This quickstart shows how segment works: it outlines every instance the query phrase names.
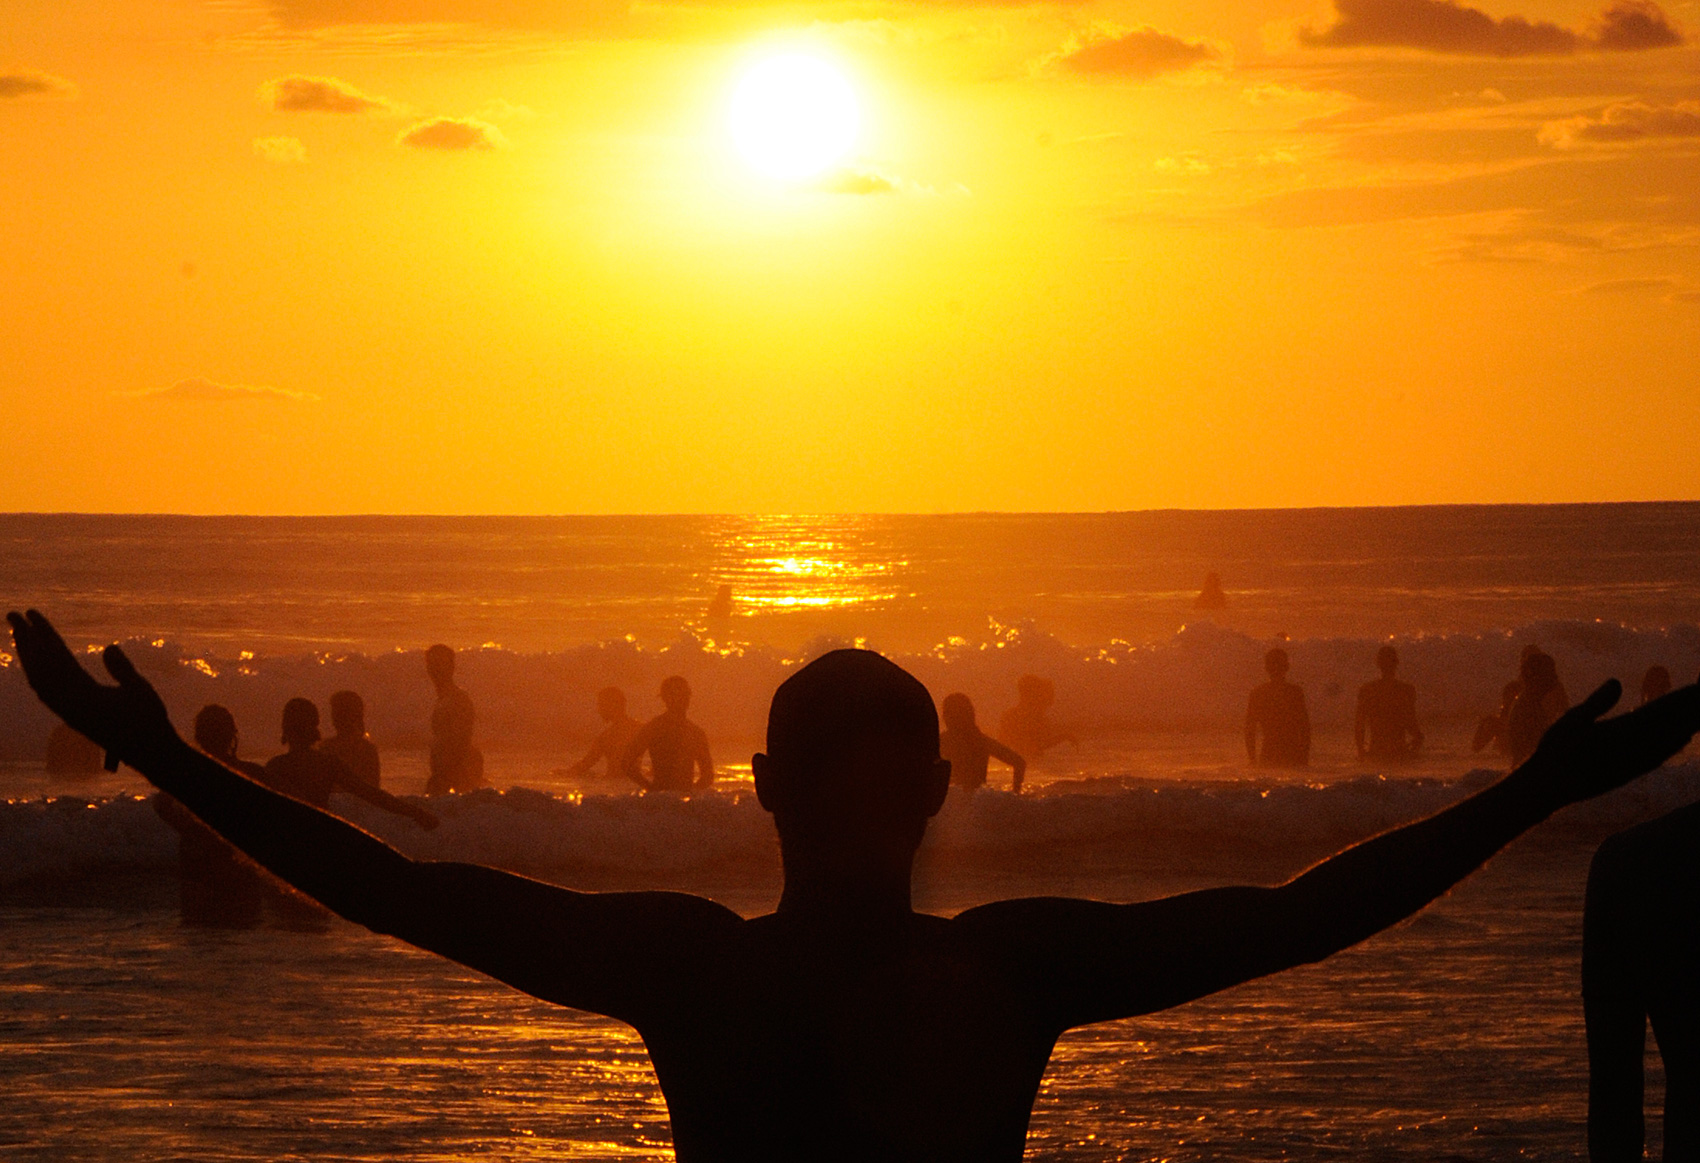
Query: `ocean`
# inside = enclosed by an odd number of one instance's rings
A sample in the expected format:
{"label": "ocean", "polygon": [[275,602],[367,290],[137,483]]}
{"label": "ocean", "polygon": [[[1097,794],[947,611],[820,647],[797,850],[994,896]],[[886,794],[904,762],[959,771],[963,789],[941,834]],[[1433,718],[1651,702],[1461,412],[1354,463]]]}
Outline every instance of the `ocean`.
{"label": "ocean", "polygon": [[[992,728],[1027,672],[1056,684],[1054,719],[1080,737],[1036,760],[1020,798],[994,764],[991,790],[953,797],[931,830],[917,870],[917,907],[947,913],[1001,896],[1060,893],[1130,901],[1217,883],[1274,883],[1350,841],[1438,809],[1491,780],[1504,761],[1469,744],[1530,641],[1551,652],[1573,698],[1613,675],[1632,690],[1654,662],[1684,681],[1700,672],[1700,503],[1074,515],[553,518],[226,518],[0,515],[0,602],[44,609],[79,649],[122,640],[183,727],[209,701],[233,708],[249,758],[271,755],[284,699],[360,690],[390,791],[419,794],[429,699],[421,651],[438,640],[456,647],[494,788],[438,804],[446,823],[428,835],[339,801],[343,811],[418,857],[481,860],[582,888],[667,887],[705,893],[747,914],[771,909],[779,884],[771,825],[751,795],[748,768],[772,689],[803,660],[840,644],[886,651],[942,695],[962,690]],[[0,657],[0,1079],[0,1154],[36,1159],[670,1158],[666,1112],[636,1035],[616,1023],[548,1006],[354,926],[209,932],[178,924],[172,870],[176,845],[135,773],[50,777],[40,759],[50,725],[10,657]],[[1414,920],[1337,957],[1159,1015],[1072,1032],[1059,1046],[1033,1118],[1030,1159],[1582,1159],[1586,1069],[1577,986],[1581,889],[1591,848],[1612,831],[1700,797],[1700,765],[1682,758],[1628,790],[1560,814]],[[619,684],[639,717],[655,713],[661,677],[686,675],[721,771],[716,791],[684,801],[632,797],[617,781],[561,773],[595,733],[595,691]],[[1239,728],[1266,649],[1286,647],[1317,731],[1310,769],[1280,774],[1247,766]],[[1358,760],[1350,739],[1354,699],[1383,643],[1397,647],[1428,740],[1422,758],[1393,769]],[[1202,611],[1193,602],[1207,572],[1220,574],[1227,605]],[[709,614],[718,587],[730,586],[730,613]]]}

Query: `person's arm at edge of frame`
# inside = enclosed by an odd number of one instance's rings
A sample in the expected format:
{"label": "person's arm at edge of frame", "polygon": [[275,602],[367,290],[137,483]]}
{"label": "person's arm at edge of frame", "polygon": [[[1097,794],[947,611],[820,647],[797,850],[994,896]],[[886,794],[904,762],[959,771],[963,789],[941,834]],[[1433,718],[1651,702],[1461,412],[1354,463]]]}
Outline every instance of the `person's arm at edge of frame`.
{"label": "person's arm at edge of frame", "polygon": [[1034,988],[1047,996],[1039,1003],[1060,1028],[1153,1012],[1286,968],[1319,961],[1405,919],[1450,888],[1515,837],[1570,803],[1605,793],[1658,766],[1683,747],[1700,726],[1700,686],[1688,686],[1629,714],[1595,723],[1619,698],[1622,688],[1613,679],[1547,732],[1535,756],[1495,784],[1443,811],[1352,846],[1281,886],[1215,888],[1133,905],[1048,897],[1000,902],[967,911],[956,920],[979,929],[1032,968]]}
{"label": "person's arm at edge of frame", "polygon": [[[691,931],[737,919],[734,914],[707,900],[675,893],[585,894],[478,865],[413,861],[365,831],[326,812],[268,788],[186,744],[173,729],[162,700],[117,647],[108,647],[103,658],[118,686],[100,684],[84,670],[45,618],[32,610],[28,618],[8,614],[29,684],[49,707],[184,804],[196,816],[263,866],[349,920],[451,958],[539,997],[629,1020],[643,986],[633,981],[632,964],[647,972]],[[608,937],[617,932],[632,949],[628,958],[607,957]]]}
{"label": "person's arm at edge of frame", "polygon": [[1589,1067],[1588,1112],[1588,1146],[1590,1163],[1626,1163],[1643,1159],[1645,1140],[1645,1090],[1644,1063],[1647,1021],[1644,1001],[1635,985],[1631,960],[1634,954],[1629,935],[1620,928],[1623,910],[1634,903],[1627,894],[1635,890],[1624,866],[1626,838],[1620,834],[1604,841],[1590,865],[1584,909],[1582,968],[1582,988]]}

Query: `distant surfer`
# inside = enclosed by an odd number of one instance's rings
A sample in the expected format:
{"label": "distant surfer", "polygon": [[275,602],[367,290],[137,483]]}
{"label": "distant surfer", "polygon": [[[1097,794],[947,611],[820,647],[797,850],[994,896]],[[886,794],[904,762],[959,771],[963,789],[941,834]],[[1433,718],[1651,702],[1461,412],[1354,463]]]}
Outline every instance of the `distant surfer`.
{"label": "distant surfer", "polygon": [[733,597],[731,584],[721,584],[718,589],[707,610],[707,619],[712,622],[719,622],[723,623],[729,619],[733,612]]}
{"label": "distant surfer", "polygon": [[1003,714],[999,722],[999,738],[1021,756],[1037,758],[1053,747],[1062,743],[1079,744],[1075,736],[1049,722],[1049,712],[1056,700],[1055,687],[1051,680],[1027,673],[1017,680],[1017,703]]}
{"label": "distant surfer", "polygon": [[333,734],[318,745],[320,750],[336,758],[357,778],[373,787],[381,786],[380,754],[370,739],[365,724],[363,699],[356,692],[345,690],[333,693],[329,700]]}
{"label": "distant surfer", "polygon": [[1395,677],[1399,661],[1397,651],[1391,646],[1383,646],[1377,652],[1376,663],[1382,677],[1365,684],[1359,690],[1354,725],[1354,736],[1359,759],[1399,760],[1411,757],[1421,748],[1424,737],[1417,720],[1415,708],[1416,694],[1414,686]]}
{"label": "distant surfer", "polygon": [[[1291,665],[1288,653],[1279,647],[1267,651],[1264,662],[1268,680],[1253,690],[1249,698],[1245,722],[1244,739],[1248,760],[1256,766],[1271,767],[1303,767],[1308,765],[1311,743],[1311,729],[1303,689],[1285,679]],[[1258,746],[1261,734],[1261,751]]]}
{"label": "distant surfer", "polygon": [[483,755],[473,742],[475,711],[471,698],[455,682],[455,651],[446,645],[438,644],[427,649],[425,659],[427,675],[438,694],[430,719],[432,733],[429,756],[429,775],[425,791],[427,795],[438,795],[471,790],[485,785]]}
{"label": "distant surfer", "polygon": [[[710,786],[715,778],[706,732],[687,717],[692,692],[687,680],[675,674],[662,681],[659,692],[665,711],[639,728],[626,748],[621,763],[621,770],[644,790],[680,793]],[[647,773],[643,770],[642,761],[646,753],[651,763]]]}
{"label": "distant surfer", "polygon": [[974,706],[966,694],[954,693],[946,696],[941,705],[943,728],[939,737],[939,756],[950,763],[952,785],[971,792],[985,785],[988,779],[990,759],[997,758],[1012,768],[1012,793],[1020,794],[1025,780],[1026,760],[1020,753],[978,729]]}
{"label": "distant surfer", "polygon": [[1219,610],[1227,607],[1227,597],[1222,588],[1219,574],[1212,571],[1207,573],[1202,588],[1194,600],[1194,608],[1201,610]]}
{"label": "distant surfer", "polygon": [[558,770],[558,774],[576,779],[585,777],[600,760],[606,762],[606,773],[609,778],[619,778],[625,775],[621,765],[628,750],[639,732],[641,725],[627,713],[627,699],[621,687],[609,686],[599,690],[597,697],[597,711],[605,726],[584,756],[570,767]]}

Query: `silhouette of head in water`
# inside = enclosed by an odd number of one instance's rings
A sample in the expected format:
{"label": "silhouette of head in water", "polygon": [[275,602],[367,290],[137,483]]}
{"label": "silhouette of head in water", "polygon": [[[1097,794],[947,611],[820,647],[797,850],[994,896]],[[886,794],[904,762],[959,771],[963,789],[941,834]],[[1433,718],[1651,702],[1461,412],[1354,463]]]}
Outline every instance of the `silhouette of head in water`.
{"label": "silhouette of head in water", "polygon": [[363,698],[356,692],[344,690],[333,693],[329,700],[330,716],[336,734],[364,737],[366,733]]}
{"label": "silhouette of head in water", "polygon": [[1391,679],[1397,669],[1399,661],[1397,651],[1391,646],[1385,645],[1378,650],[1376,658],[1376,665],[1384,677]]}
{"label": "silhouette of head in water", "polygon": [[1020,677],[1017,681],[1018,704],[1044,711],[1055,703],[1055,686],[1048,680],[1039,676],[1028,674]]}
{"label": "silhouette of head in water", "polygon": [[1671,692],[1673,685],[1670,673],[1664,665],[1653,665],[1645,673],[1641,688],[1641,704],[1648,703]]}
{"label": "silhouette of head in water", "polygon": [[1520,669],[1520,676],[1523,686],[1523,693],[1536,700],[1559,685],[1555,659],[1537,647],[1524,652]]}
{"label": "silhouette of head in water", "polygon": [[428,648],[425,655],[426,672],[430,680],[440,692],[452,686],[455,668],[455,651],[445,644],[435,644]]}
{"label": "silhouette of head in water", "polygon": [[787,882],[780,909],[825,892],[843,896],[849,906],[873,888],[879,899],[908,904],[910,866],[928,821],[945,802],[951,766],[939,758],[939,723],[931,696],[920,682],[897,665],[871,651],[846,649],[828,652],[787,679],[773,695],[767,729],[767,752],[753,756],[752,769],[759,801],[774,817]]}
{"label": "silhouette of head in water", "polygon": [[1290,669],[1290,660],[1287,652],[1281,648],[1273,648],[1266,653],[1264,663],[1266,671],[1272,681],[1281,682]]}
{"label": "silhouette of head in water", "polygon": [[664,679],[660,686],[659,697],[669,712],[682,715],[688,710],[692,692],[687,680],[681,676],[675,675]]}
{"label": "silhouette of head in water", "polygon": [[196,745],[209,754],[219,758],[224,758],[234,755],[238,740],[238,729],[233,715],[225,706],[209,703],[198,712],[194,722],[194,734]]}
{"label": "silhouette of head in water", "polygon": [[941,705],[941,715],[946,729],[955,732],[977,730],[976,713],[971,701],[966,694],[958,692],[946,696]]}
{"label": "silhouette of head in water", "polygon": [[611,686],[600,689],[597,696],[597,709],[600,718],[607,722],[616,722],[625,716],[627,705],[626,696],[621,688]]}
{"label": "silhouette of head in water", "polygon": [[299,697],[288,700],[283,710],[282,723],[282,742],[292,749],[299,747],[310,747],[320,740],[320,712],[311,700]]}

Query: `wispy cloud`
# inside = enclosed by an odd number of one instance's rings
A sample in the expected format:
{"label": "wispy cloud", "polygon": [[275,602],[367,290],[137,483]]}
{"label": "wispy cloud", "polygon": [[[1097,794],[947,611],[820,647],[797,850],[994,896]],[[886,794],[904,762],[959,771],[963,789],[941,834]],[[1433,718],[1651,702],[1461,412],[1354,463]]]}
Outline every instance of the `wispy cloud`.
{"label": "wispy cloud", "polygon": [[1600,13],[1589,29],[1581,31],[1517,15],[1496,18],[1483,11],[1451,0],[1335,0],[1336,22],[1323,29],[1301,29],[1300,42],[1316,47],[1399,47],[1455,55],[1509,57],[1566,55],[1582,51],[1639,51],[1681,44],[1684,40],[1653,0],[1617,0]]}
{"label": "wispy cloud", "polygon": [[1578,295],[1602,297],[1637,296],[1671,291],[1677,284],[1675,279],[1668,277],[1647,277],[1643,278],[1622,278],[1602,281],[1576,288],[1573,293]]}
{"label": "wispy cloud", "polygon": [[1220,60],[1223,54],[1217,47],[1203,41],[1190,41],[1147,26],[1131,29],[1103,29],[1070,38],[1059,50],[1038,62],[1040,68],[1053,66],[1069,72],[1090,75],[1106,75],[1147,79],[1166,73],[1177,72]]}
{"label": "wispy cloud", "polygon": [[45,72],[31,71],[0,73],[0,99],[39,98],[74,98],[77,94],[77,88],[72,82]]}
{"label": "wispy cloud", "polygon": [[901,185],[900,181],[875,172],[847,168],[832,171],[814,183],[813,188],[821,192],[830,193],[860,195],[890,194],[899,192]]}
{"label": "wispy cloud", "polygon": [[397,139],[398,144],[412,148],[446,151],[486,151],[506,147],[508,141],[497,127],[484,121],[473,118],[436,117],[417,123],[401,133]]}
{"label": "wispy cloud", "polygon": [[330,77],[292,75],[269,81],[260,88],[261,101],[273,110],[280,112],[315,112],[341,114],[355,114],[393,111],[395,106],[387,100],[364,93],[349,83]]}
{"label": "wispy cloud", "polygon": [[277,164],[284,165],[304,163],[307,159],[307,153],[304,144],[297,138],[285,136],[255,138],[251,145],[255,154],[265,160]]}
{"label": "wispy cloud", "polygon": [[1585,115],[1548,122],[1539,131],[1539,140],[1556,148],[1565,149],[1587,144],[1625,144],[1660,139],[1700,138],[1700,101],[1681,102],[1671,105],[1655,105],[1639,101],[1610,104],[1595,115]]}
{"label": "wispy cloud", "polygon": [[178,381],[168,387],[144,390],[128,394],[133,398],[154,401],[184,401],[207,402],[244,401],[315,402],[322,398],[314,393],[260,385],[223,384],[199,377],[195,377]]}

